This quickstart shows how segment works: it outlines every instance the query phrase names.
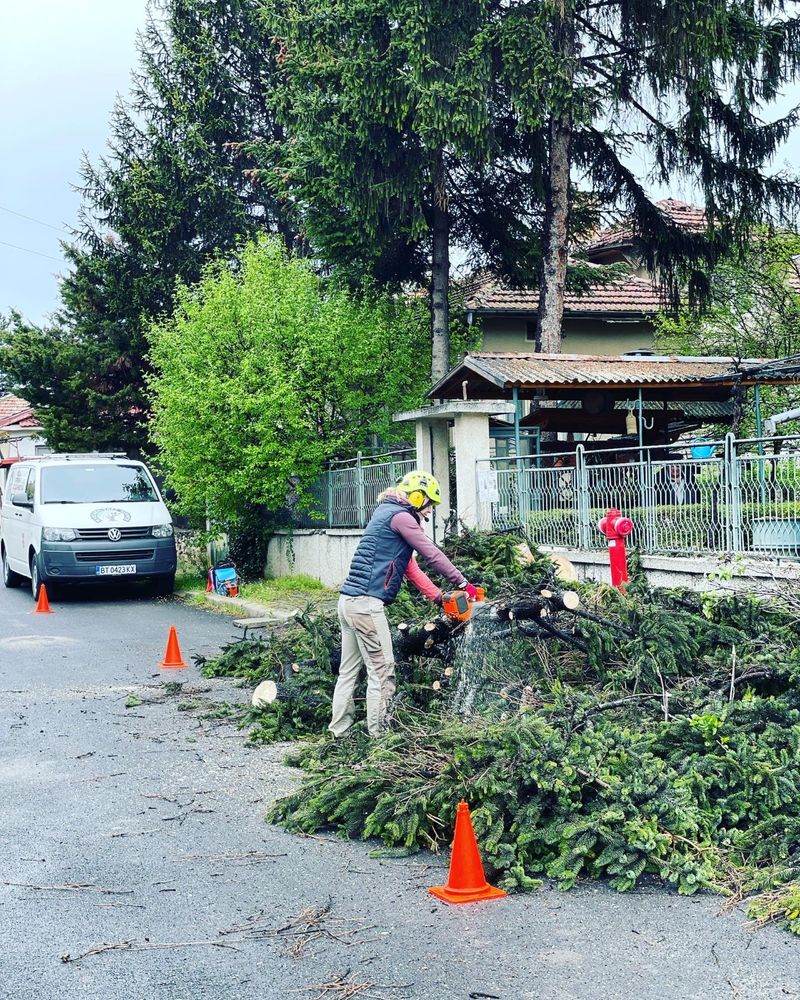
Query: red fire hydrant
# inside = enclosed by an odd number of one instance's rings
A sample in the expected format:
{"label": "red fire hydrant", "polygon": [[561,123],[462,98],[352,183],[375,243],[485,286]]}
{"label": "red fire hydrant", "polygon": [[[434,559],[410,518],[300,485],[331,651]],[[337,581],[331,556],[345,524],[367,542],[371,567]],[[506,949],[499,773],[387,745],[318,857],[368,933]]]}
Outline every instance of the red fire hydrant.
{"label": "red fire hydrant", "polygon": [[608,544],[612,585],[623,590],[628,580],[625,538],[633,531],[633,522],[628,518],[623,516],[617,508],[610,508],[604,517],[598,521],[598,528],[608,538]]}

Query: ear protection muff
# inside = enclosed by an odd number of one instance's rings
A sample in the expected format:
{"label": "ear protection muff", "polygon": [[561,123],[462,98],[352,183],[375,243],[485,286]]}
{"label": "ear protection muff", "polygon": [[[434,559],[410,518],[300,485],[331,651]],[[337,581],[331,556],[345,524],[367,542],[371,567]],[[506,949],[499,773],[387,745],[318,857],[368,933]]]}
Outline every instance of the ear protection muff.
{"label": "ear protection muff", "polygon": [[427,499],[424,493],[419,490],[415,490],[408,494],[407,494],[409,502],[416,509],[420,509]]}

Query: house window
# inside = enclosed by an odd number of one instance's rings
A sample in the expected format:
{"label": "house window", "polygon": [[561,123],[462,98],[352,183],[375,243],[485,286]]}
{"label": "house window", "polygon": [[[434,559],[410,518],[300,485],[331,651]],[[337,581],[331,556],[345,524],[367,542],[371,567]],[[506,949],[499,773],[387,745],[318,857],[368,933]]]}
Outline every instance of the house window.
{"label": "house window", "polygon": [[527,342],[535,342],[536,338],[536,319],[526,321],[526,333],[525,338]]}

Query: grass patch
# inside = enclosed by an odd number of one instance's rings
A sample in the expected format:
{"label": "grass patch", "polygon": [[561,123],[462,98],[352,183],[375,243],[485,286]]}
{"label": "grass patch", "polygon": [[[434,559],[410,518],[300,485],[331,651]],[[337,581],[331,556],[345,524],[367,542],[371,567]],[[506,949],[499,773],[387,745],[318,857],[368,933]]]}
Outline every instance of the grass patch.
{"label": "grass patch", "polygon": [[206,576],[196,571],[184,571],[176,574],[175,585],[175,592],[198,590],[204,590],[206,585]]}
{"label": "grass patch", "polygon": [[240,596],[245,599],[260,602],[269,602],[288,598],[308,601],[312,601],[327,597],[333,596],[336,592],[324,587],[317,579],[304,575],[296,575],[287,577],[266,579],[248,582],[242,585],[240,589]]}

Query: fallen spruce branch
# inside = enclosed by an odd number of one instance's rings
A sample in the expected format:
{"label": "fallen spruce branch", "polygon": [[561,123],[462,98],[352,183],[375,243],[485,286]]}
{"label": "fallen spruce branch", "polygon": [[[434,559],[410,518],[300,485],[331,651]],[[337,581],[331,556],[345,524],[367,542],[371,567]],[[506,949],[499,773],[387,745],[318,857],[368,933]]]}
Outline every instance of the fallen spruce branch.
{"label": "fallen spruce branch", "polygon": [[[534,889],[543,876],[568,889],[582,879],[603,879],[623,891],[652,876],[686,894],[707,890],[749,898],[797,879],[800,838],[800,584],[783,604],[742,594],[700,595],[648,588],[635,571],[625,593],[581,581],[571,586],[581,599],[554,600],[560,584],[542,580],[542,571],[512,565],[514,541],[470,532],[452,541],[449,553],[468,578],[484,583],[491,599],[445,641],[424,621],[431,608],[403,593],[389,611],[391,624],[408,623],[409,653],[396,665],[399,692],[385,736],[368,744],[360,721],[348,741],[304,743],[291,760],[306,772],[302,785],[271,808],[270,819],[304,835],[332,828],[350,838],[379,839],[389,850],[448,849],[458,798],[468,797],[482,850],[497,882],[507,889]],[[314,658],[322,665],[337,637],[310,622],[280,648],[269,646],[253,679],[281,681],[275,665]],[[302,709],[302,702],[278,700],[255,719],[265,740],[320,734],[329,720]],[[768,910],[800,934],[791,893],[770,902]],[[244,662],[232,653],[227,664],[208,665],[213,671],[244,674]],[[318,683],[327,694],[335,681],[330,674]],[[501,603],[509,613],[505,621],[495,613]],[[432,648],[446,656],[430,659]]]}

